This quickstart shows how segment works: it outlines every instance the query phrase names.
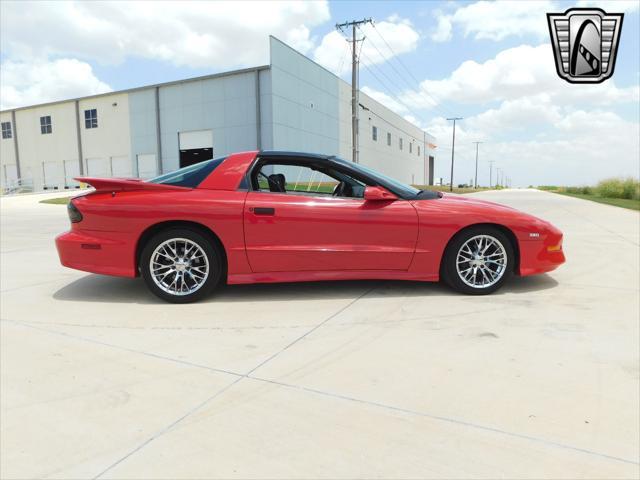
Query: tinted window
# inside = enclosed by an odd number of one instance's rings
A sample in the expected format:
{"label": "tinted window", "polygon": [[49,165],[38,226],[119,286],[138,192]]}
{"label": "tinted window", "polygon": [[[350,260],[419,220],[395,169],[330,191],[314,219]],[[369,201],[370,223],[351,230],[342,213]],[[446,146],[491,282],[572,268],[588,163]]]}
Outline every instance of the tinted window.
{"label": "tinted window", "polygon": [[398,194],[404,198],[412,198],[417,196],[421,191],[411,186],[405,184],[371,169],[359,164],[352,163],[336,157],[334,160],[335,162],[345,164],[354,170],[362,172],[367,176],[377,181],[382,185],[391,189],[394,193]]}
{"label": "tinted window", "polygon": [[191,188],[195,188],[227,158],[222,157],[201,162],[148,180],[151,183],[158,183]]}

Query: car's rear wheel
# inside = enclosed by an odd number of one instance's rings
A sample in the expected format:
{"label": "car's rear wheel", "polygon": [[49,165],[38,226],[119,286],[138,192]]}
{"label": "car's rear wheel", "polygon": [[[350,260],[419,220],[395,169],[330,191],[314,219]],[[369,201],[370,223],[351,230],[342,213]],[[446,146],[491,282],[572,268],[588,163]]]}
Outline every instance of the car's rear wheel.
{"label": "car's rear wheel", "polygon": [[140,259],[140,270],[147,286],[155,295],[164,300],[174,303],[187,303],[196,301],[211,293],[218,284],[223,270],[220,252],[205,236],[193,230],[177,228],[163,231],[152,237],[143,248]]}
{"label": "car's rear wheel", "polygon": [[496,228],[479,226],[463,231],[454,238],[446,250],[442,268],[442,275],[445,282],[457,291],[467,294],[482,295],[491,293],[499,289],[512,274],[515,262],[515,258],[512,245],[506,235]]}

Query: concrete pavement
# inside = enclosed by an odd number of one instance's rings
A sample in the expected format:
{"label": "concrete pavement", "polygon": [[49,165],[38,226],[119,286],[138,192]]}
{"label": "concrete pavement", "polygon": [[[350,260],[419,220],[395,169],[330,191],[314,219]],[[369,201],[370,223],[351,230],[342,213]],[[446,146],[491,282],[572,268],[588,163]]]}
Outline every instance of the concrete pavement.
{"label": "concrete pavement", "polygon": [[37,204],[38,195],[1,199],[0,307],[1,361],[0,478],[502,478],[640,478],[640,331],[640,216],[638,212],[533,190],[482,192],[478,197],[511,205],[551,221],[565,232],[566,265],[548,275],[516,279],[497,294],[486,297],[463,297],[440,285],[396,282],[360,282],[238,286],[228,287],[201,304],[165,305],[147,292],[142,281],[96,276],[60,267],[52,237],[69,227],[64,206]]}

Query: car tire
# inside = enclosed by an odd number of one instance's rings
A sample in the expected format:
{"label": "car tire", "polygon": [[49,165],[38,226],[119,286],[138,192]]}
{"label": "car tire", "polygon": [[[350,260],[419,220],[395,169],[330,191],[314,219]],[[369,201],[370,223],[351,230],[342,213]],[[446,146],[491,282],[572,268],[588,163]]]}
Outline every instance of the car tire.
{"label": "car tire", "polygon": [[218,247],[202,234],[194,230],[182,228],[172,228],[160,232],[153,236],[145,245],[141,253],[139,268],[147,286],[153,294],[168,302],[175,303],[188,303],[197,301],[209,295],[217,286],[220,282],[223,270],[223,258]]}
{"label": "car tire", "polygon": [[513,247],[508,237],[497,228],[480,226],[468,228],[456,235],[447,247],[442,263],[441,274],[442,278],[450,287],[459,292],[471,295],[484,295],[492,293],[501,288],[512,274],[515,266],[515,257]]}

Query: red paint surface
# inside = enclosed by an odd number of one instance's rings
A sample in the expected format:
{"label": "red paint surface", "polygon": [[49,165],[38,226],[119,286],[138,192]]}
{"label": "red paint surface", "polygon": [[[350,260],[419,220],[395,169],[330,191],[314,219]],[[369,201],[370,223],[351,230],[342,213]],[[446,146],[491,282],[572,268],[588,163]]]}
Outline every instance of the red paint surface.
{"label": "red paint surface", "polygon": [[[242,178],[258,152],[245,152],[230,156],[195,189],[163,186],[132,180],[104,179],[83,180],[96,186],[96,192],[76,197],[73,202],[83,215],[83,221],[71,224],[71,230],[57,237],[56,244],[62,264],[68,267],[96,273],[132,277],[137,275],[137,249],[145,232],[169,222],[188,222],[210,230],[221,241],[227,260],[228,283],[287,282],[323,280],[372,279],[438,280],[441,258],[449,241],[459,231],[472,225],[483,224],[497,225],[514,238],[519,260],[517,274],[529,275],[553,270],[565,261],[562,250],[549,252],[547,247],[561,244],[563,234],[549,223],[505,206],[456,195],[445,195],[440,199],[372,201],[361,199],[307,196],[237,190]],[[256,215],[255,208],[274,208],[273,215]],[[83,244],[100,245],[93,249],[82,248]],[[539,237],[530,237],[530,233],[538,233]]]}

